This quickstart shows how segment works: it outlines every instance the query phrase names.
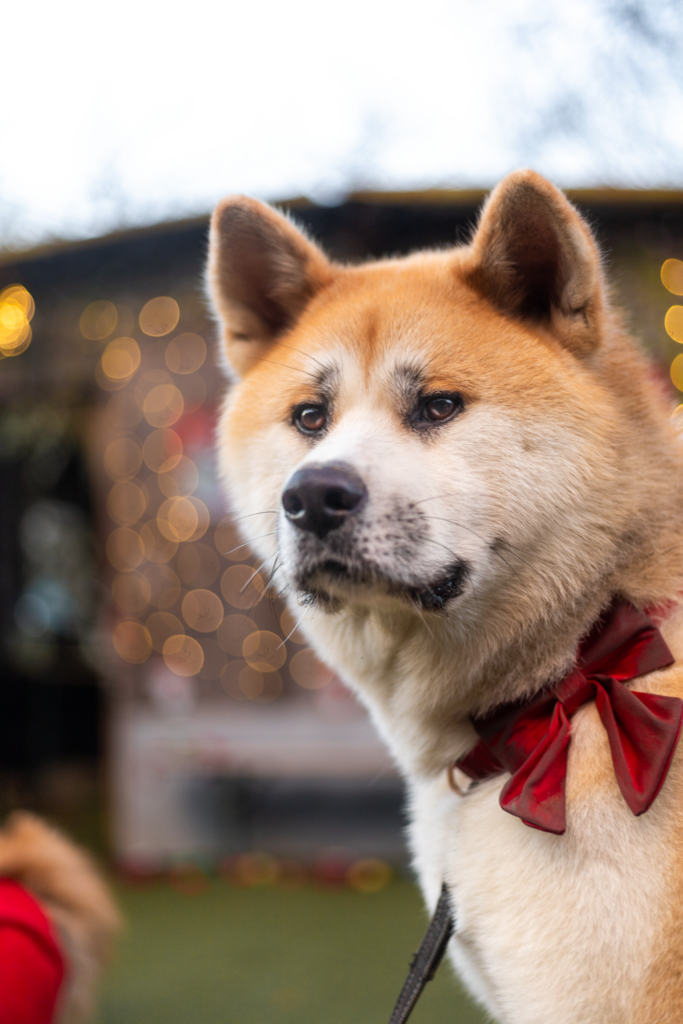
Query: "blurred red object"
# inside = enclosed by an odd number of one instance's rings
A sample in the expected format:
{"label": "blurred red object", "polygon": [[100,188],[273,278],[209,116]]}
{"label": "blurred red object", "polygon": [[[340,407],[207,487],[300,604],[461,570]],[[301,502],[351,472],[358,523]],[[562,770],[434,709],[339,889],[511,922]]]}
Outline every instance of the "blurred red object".
{"label": "blurred red object", "polygon": [[51,1024],[65,971],[63,958],[49,922],[39,904],[29,892],[12,879],[0,878],[0,1021],[4,1024]]}

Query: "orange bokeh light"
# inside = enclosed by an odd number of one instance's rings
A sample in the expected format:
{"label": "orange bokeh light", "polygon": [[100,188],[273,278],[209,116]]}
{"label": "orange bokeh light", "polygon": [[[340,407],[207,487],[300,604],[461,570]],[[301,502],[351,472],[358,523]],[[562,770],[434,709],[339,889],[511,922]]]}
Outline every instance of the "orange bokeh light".
{"label": "orange bokeh light", "polygon": [[140,527],[140,538],[143,544],[145,557],[150,561],[156,563],[165,563],[171,560],[176,553],[178,546],[177,540],[172,540],[166,537],[160,532],[156,520],[152,520]]}
{"label": "orange bokeh light", "polygon": [[124,526],[130,526],[138,521],[145,511],[147,502],[146,496],[142,489],[135,483],[129,480],[116,482],[111,489],[107,498],[107,508],[112,519],[118,524]]}
{"label": "orange bokeh light", "polygon": [[249,545],[244,542],[233,522],[233,517],[229,516],[220,521],[214,532],[214,541],[217,551],[224,557],[235,562],[240,562],[249,558],[252,554]]}
{"label": "orange bokeh light", "polygon": [[297,626],[297,620],[288,607],[285,607],[280,617],[280,626],[283,637],[287,639],[287,642],[291,642],[297,645],[304,645],[308,642],[303,634]]}
{"label": "orange bokeh light", "polygon": [[193,497],[169,498],[160,506],[157,517],[157,523],[162,534],[170,539],[181,541],[188,541],[200,539],[204,534],[209,525],[210,517],[208,510],[202,501]]}
{"label": "orange bokeh light", "polygon": [[186,594],[182,603],[182,615],[188,625],[193,629],[199,632],[211,632],[217,629],[224,617],[224,609],[219,597],[210,590],[202,589],[195,589]]}
{"label": "orange bokeh light", "polygon": [[163,656],[166,664],[170,670],[181,676],[189,676],[196,675],[202,668],[204,661],[204,656],[202,648],[198,641],[191,637],[182,634],[178,634],[167,639],[163,647]]}
{"label": "orange bokeh light", "polygon": [[158,480],[159,489],[167,497],[186,497],[192,494],[198,485],[199,481],[199,472],[194,462],[186,456],[182,456],[174,467],[169,467],[168,471],[160,472]]}
{"label": "orange bokeh light", "polygon": [[161,296],[148,301],[142,308],[139,319],[140,329],[149,336],[158,337],[168,334],[177,326],[180,315],[178,303],[170,297]]}
{"label": "orange bokeh light", "polygon": [[151,590],[150,602],[155,608],[164,609],[172,607],[179,598],[181,590],[180,582],[176,573],[168,566],[164,564],[152,564],[145,567],[143,571],[150,584]]}
{"label": "orange bokeh light", "polygon": [[171,613],[158,611],[151,614],[148,618],[145,625],[150,635],[153,648],[157,652],[161,653],[166,642],[170,637],[184,633],[184,628],[180,619]]}
{"label": "orange bokeh light", "polygon": [[661,280],[665,287],[672,293],[678,295],[683,295],[683,261],[676,259],[667,259],[663,264],[661,270]]}
{"label": "orange bokeh light", "polygon": [[207,349],[204,340],[200,335],[192,333],[185,333],[177,336],[166,346],[165,357],[166,364],[172,372],[183,375],[193,373],[202,366],[206,358]]}
{"label": "orange bokeh light", "polygon": [[247,664],[265,674],[277,670],[285,663],[287,655],[285,644],[279,635],[270,631],[259,630],[246,637],[242,646],[242,654]]}
{"label": "orange bokeh light", "polygon": [[107,557],[112,565],[120,571],[131,571],[140,565],[144,557],[144,549],[142,540],[136,531],[126,527],[122,527],[113,531],[107,539],[106,548]]}
{"label": "orange bokeh light", "polygon": [[314,690],[324,688],[334,677],[332,670],[322,664],[317,658],[312,648],[306,648],[292,657],[289,668],[292,677],[302,688]]}
{"label": "orange bokeh light", "polygon": [[242,657],[242,645],[248,636],[258,631],[258,627],[255,621],[246,615],[233,614],[225,617],[217,631],[217,639],[222,648],[233,657]]}
{"label": "orange bokeh light", "polygon": [[142,455],[147,468],[156,473],[165,473],[174,469],[183,457],[183,447],[181,439],[175,431],[167,428],[160,428],[152,431],[143,442]]}
{"label": "orange bokeh light", "polygon": [[110,442],[105,451],[103,462],[105,470],[110,477],[115,481],[130,479],[136,475],[142,465],[142,453],[139,445],[134,439],[127,437],[119,437]]}
{"label": "orange bokeh light", "polygon": [[137,572],[118,573],[112,584],[112,595],[115,603],[123,611],[132,615],[139,615],[148,606],[151,594],[150,584],[144,575]]}
{"label": "orange bokeh light", "polygon": [[127,662],[135,664],[143,664],[148,658],[152,649],[151,638],[146,628],[136,621],[122,621],[115,627],[113,634],[113,644],[118,655]]}
{"label": "orange bokeh light", "polygon": [[679,305],[675,305],[669,308],[665,317],[665,327],[668,333],[673,340],[679,343],[683,343],[683,306]]}
{"label": "orange bokeh light", "polygon": [[108,380],[117,383],[124,383],[132,377],[139,367],[141,358],[140,348],[133,338],[122,337],[108,343],[101,357],[100,364],[103,373]]}
{"label": "orange bokeh light", "polygon": [[235,565],[225,570],[221,579],[221,591],[225,600],[234,607],[242,609],[250,609],[260,602],[265,592],[265,584],[260,573],[254,571],[249,565]]}
{"label": "orange bokeh light", "polygon": [[159,384],[152,388],[144,397],[142,407],[145,418],[151,426],[159,428],[171,427],[180,418],[184,410],[184,401],[181,393],[178,388],[171,384]]}
{"label": "orange bokeh light", "polygon": [[81,315],[79,324],[82,335],[89,340],[99,341],[103,340],[111,334],[117,326],[118,316],[116,307],[112,302],[105,300],[100,300],[92,303],[86,307]]}

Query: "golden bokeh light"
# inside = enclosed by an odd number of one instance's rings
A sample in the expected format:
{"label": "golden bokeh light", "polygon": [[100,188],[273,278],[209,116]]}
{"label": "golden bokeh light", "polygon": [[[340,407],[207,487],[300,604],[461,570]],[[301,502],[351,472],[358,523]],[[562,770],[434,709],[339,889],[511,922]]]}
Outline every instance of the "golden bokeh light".
{"label": "golden bokeh light", "polygon": [[81,315],[79,324],[82,335],[88,340],[99,341],[106,339],[116,328],[119,318],[116,306],[112,302],[105,300],[99,300],[88,305]]}
{"label": "golden bokeh light", "polygon": [[293,656],[290,662],[290,675],[302,688],[314,690],[323,688],[332,680],[334,673],[320,662],[311,648],[306,648]]}
{"label": "golden bokeh light", "polygon": [[24,352],[28,347],[31,341],[32,335],[30,324],[35,308],[33,300],[28,291],[22,285],[15,285],[5,288],[0,294],[0,355],[6,357],[16,356]]}
{"label": "golden bokeh light", "polygon": [[192,494],[198,485],[199,481],[199,472],[194,462],[186,456],[182,456],[176,465],[165,472],[160,473],[158,480],[159,490],[167,497],[186,497]]}
{"label": "golden bokeh light", "polygon": [[[246,699],[262,703],[268,703],[278,698],[282,692],[283,687],[281,675],[275,671],[264,674],[248,664],[243,664],[241,668],[237,662],[237,666],[229,665],[222,675],[222,681],[225,689],[230,692],[226,684],[226,677],[231,670],[236,673],[239,690]],[[234,692],[234,681],[232,687]]]}
{"label": "golden bokeh light", "polygon": [[181,590],[180,582],[176,573],[167,564],[152,564],[145,567],[143,571],[150,584],[151,589],[150,604],[159,609],[166,609],[172,607],[178,600]]}
{"label": "golden bokeh light", "polygon": [[165,537],[160,531],[156,520],[152,520],[140,527],[140,538],[143,545],[145,557],[151,562],[159,564],[166,563],[172,559],[178,550],[178,542]]}
{"label": "golden bokeh light", "polygon": [[201,643],[204,656],[204,660],[203,665],[199,672],[200,678],[207,679],[218,679],[226,665],[227,657],[224,651],[216,641],[206,638],[202,638]]}
{"label": "golden bokeh light", "polygon": [[115,604],[123,611],[132,615],[138,615],[143,612],[148,605],[151,595],[151,587],[145,576],[137,572],[118,573],[112,583],[112,594]]}
{"label": "golden bokeh light", "polygon": [[144,492],[137,484],[129,480],[116,482],[111,489],[107,498],[107,508],[113,521],[122,526],[130,526],[138,521],[146,510],[147,499]]}
{"label": "golden bokeh light", "polygon": [[674,385],[679,391],[683,391],[683,354],[679,354],[672,362],[670,370],[671,378]]}
{"label": "golden bokeh light", "polygon": [[277,670],[285,663],[287,655],[286,647],[281,637],[276,633],[265,630],[259,630],[246,637],[242,646],[242,654],[247,664],[265,674]]}
{"label": "golden bokeh light", "polygon": [[28,349],[32,339],[32,334],[30,325],[26,325],[26,329],[18,340],[7,343],[0,342],[0,355],[2,358],[19,356]]}
{"label": "golden bokeh light", "polygon": [[107,558],[114,568],[123,572],[135,570],[142,562],[145,554],[142,539],[133,529],[123,527],[113,531],[108,537],[106,545]]}
{"label": "golden bokeh light", "polygon": [[674,410],[672,414],[672,418],[680,419],[683,415],[683,404],[679,404]]}
{"label": "golden bokeh light", "polygon": [[235,565],[225,570],[221,579],[221,592],[225,600],[234,607],[240,609],[250,609],[260,602],[265,592],[265,583],[259,572],[247,565]]}
{"label": "golden bokeh light", "polygon": [[183,617],[188,625],[193,629],[199,632],[212,632],[218,628],[224,618],[224,609],[219,597],[211,591],[206,589],[195,589],[186,594],[183,600],[181,608]]}
{"label": "golden bokeh light", "polygon": [[280,617],[280,627],[284,638],[289,642],[299,645],[304,645],[308,642],[303,634],[297,626],[297,620],[288,607],[285,607]]}
{"label": "golden bokeh light", "polygon": [[346,876],[349,886],[359,892],[366,894],[371,894],[382,890],[390,883],[393,877],[393,870],[387,862],[374,858],[363,858],[353,863],[348,869]]}
{"label": "golden bokeh light", "polygon": [[95,381],[102,390],[107,391],[114,392],[125,388],[128,382],[126,378],[116,381],[112,380],[106,376],[102,368],[102,363],[100,358],[95,369]]}
{"label": "golden bokeh light", "polygon": [[105,470],[112,480],[118,481],[130,479],[136,475],[142,465],[142,453],[137,441],[129,437],[120,437],[111,441],[105,450],[103,461]]}
{"label": "golden bokeh light", "polygon": [[255,621],[246,615],[231,614],[225,617],[217,631],[217,639],[222,648],[233,657],[242,658],[242,645],[248,636],[258,631],[258,627]]}
{"label": "golden bokeh light", "polygon": [[164,644],[162,654],[168,668],[178,675],[187,677],[195,675],[201,670],[204,662],[204,656],[202,648],[198,641],[181,633],[168,638]]}
{"label": "golden bokeh light", "polygon": [[665,317],[665,327],[668,333],[673,340],[679,343],[683,343],[683,306],[679,305],[675,305],[669,308]]}
{"label": "golden bokeh light", "polygon": [[218,557],[212,548],[202,543],[185,544],[179,553],[177,561],[177,570],[181,579],[185,584],[203,588],[210,587],[217,577],[220,569],[220,565]]}
{"label": "golden bokeh light", "polygon": [[179,387],[183,396],[184,406],[184,412],[189,413],[194,412],[202,406],[206,398],[206,385],[203,378],[200,374],[192,374],[182,379],[179,383]]}
{"label": "golden bokeh light", "polygon": [[233,516],[228,516],[221,520],[214,531],[214,543],[219,554],[232,561],[239,562],[244,561],[252,555],[249,545],[244,542],[233,522]]}
{"label": "golden bokeh light", "polygon": [[127,662],[135,664],[141,664],[147,661],[152,649],[151,638],[146,628],[138,622],[132,621],[122,621],[115,627],[113,634],[113,644],[118,655]]}
{"label": "golden bokeh light", "polygon": [[683,295],[683,261],[676,259],[667,259],[663,264],[661,270],[661,280],[665,287],[672,293],[678,295]]}
{"label": "golden bokeh light", "polygon": [[118,433],[133,430],[140,422],[142,418],[142,411],[135,401],[134,396],[127,391],[112,395],[107,401],[105,413],[105,420],[111,431]]}
{"label": "golden bokeh light", "polygon": [[200,519],[208,518],[208,511],[202,502],[189,498],[171,498],[163,502],[159,509],[157,517],[157,523],[162,534],[170,539],[181,541],[188,541],[200,538],[205,531],[206,527]]}
{"label": "golden bokeh light", "polygon": [[178,434],[173,430],[166,428],[160,428],[152,431],[144,441],[142,449],[142,454],[145,464],[154,473],[165,473],[174,469],[178,464],[183,456],[183,444]]}
{"label": "golden bokeh light", "polygon": [[139,346],[135,340],[129,337],[120,337],[108,343],[101,357],[100,363],[102,371],[107,380],[116,383],[126,383],[139,368],[141,357]]}
{"label": "golden bokeh light", "polygon": [[192,333],[183,333],[174,338],[166,347],[165,356],[166,365],[172,372],[183,375],[194,373],[202,366],[206,358],[207,350],[205,341],[200,335]]}
{"label": "golden bokeh light", "polygon": [[151,426],[160,428],[169,427],[179,420],[184,410],[184,401],[181,393],[178,388],[171,384],[160,384],[152,388],[145,396],[142,405],[144,417]]}
{"label": "golden bokeh light", "polygon": [[178,303],[170,297],[161,296],[148,301],[142,308],[139,319],[140,329],[147,335],[155,337],[163,336],[171,332],[178,324],[180,313]]}
{"label": "golden bokeh light", "polygon": [[164,645],[169,638],[184,633],[184,626],[179,618],[171,613],[158,611],[151,614],[147,619],[145,624],[151,638],[151,642],[154,650],[160,654],[163,650]]}
{"label": "golden bokeh light", "polygon": [[35,304],[33,298],[24,286],[19,284],[6,287],[0,293],[0,305],[7,304],[17,306],[24,315],[27,320],[31,321],[35,312]]}
{"label": "golden bokeh light", "polygon": [[[145,394],[152,386],[166,383],[168,384],[172,383],[172,375],[161,367],[152,367],[141,373],[139,383]],[[149,352],[154,349],[154,345],[159,343],[148,343],[147,350]]]}

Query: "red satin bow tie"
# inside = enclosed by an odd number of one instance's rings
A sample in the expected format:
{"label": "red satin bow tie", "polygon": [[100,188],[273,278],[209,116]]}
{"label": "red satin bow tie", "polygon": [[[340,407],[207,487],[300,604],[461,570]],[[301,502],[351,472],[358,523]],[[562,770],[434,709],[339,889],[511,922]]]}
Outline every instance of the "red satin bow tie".
{"label": "red satin bow tie", "polygon": [[622,683],[669,666],[675,661],[654,622],[623,599],[617,598],[578,647],[576,667],[562,680],[528,700],[504,705],[487,716],[472,720],[481,741],[455,765],[473,780],[482,780],[507,771],[512,775],[500,794],[501,808],[521,818],[526,825],[560,835],[566,831],[565,785],[572,716],[580,706],[594,699],[608,737],[617,780],[625,801],[635,816],[648,810],[663,784],[679,737],[683,715],[682,699],[628,690]]}

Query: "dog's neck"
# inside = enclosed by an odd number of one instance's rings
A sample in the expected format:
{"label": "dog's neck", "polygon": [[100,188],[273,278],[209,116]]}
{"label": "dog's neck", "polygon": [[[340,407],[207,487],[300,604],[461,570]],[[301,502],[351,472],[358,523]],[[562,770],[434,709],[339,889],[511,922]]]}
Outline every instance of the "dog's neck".
{"label": "dog's neck", "polygon": [[559,680],[572,665],[579,640],[587,633],[618,589],[614,580],[606,580],[588,592],[531,617],[503,602],[490,604],[478,617],[475,604],[460,614],[421,616],[407,609],[364,605],[350,606],[334,616],[317,614],[306,626],[319,651],[365,702],[404,774],[417,777],[438,773],[472,747],[477,740],[469,716],[482,714],[499,704],[533,695],[549,683]]}

